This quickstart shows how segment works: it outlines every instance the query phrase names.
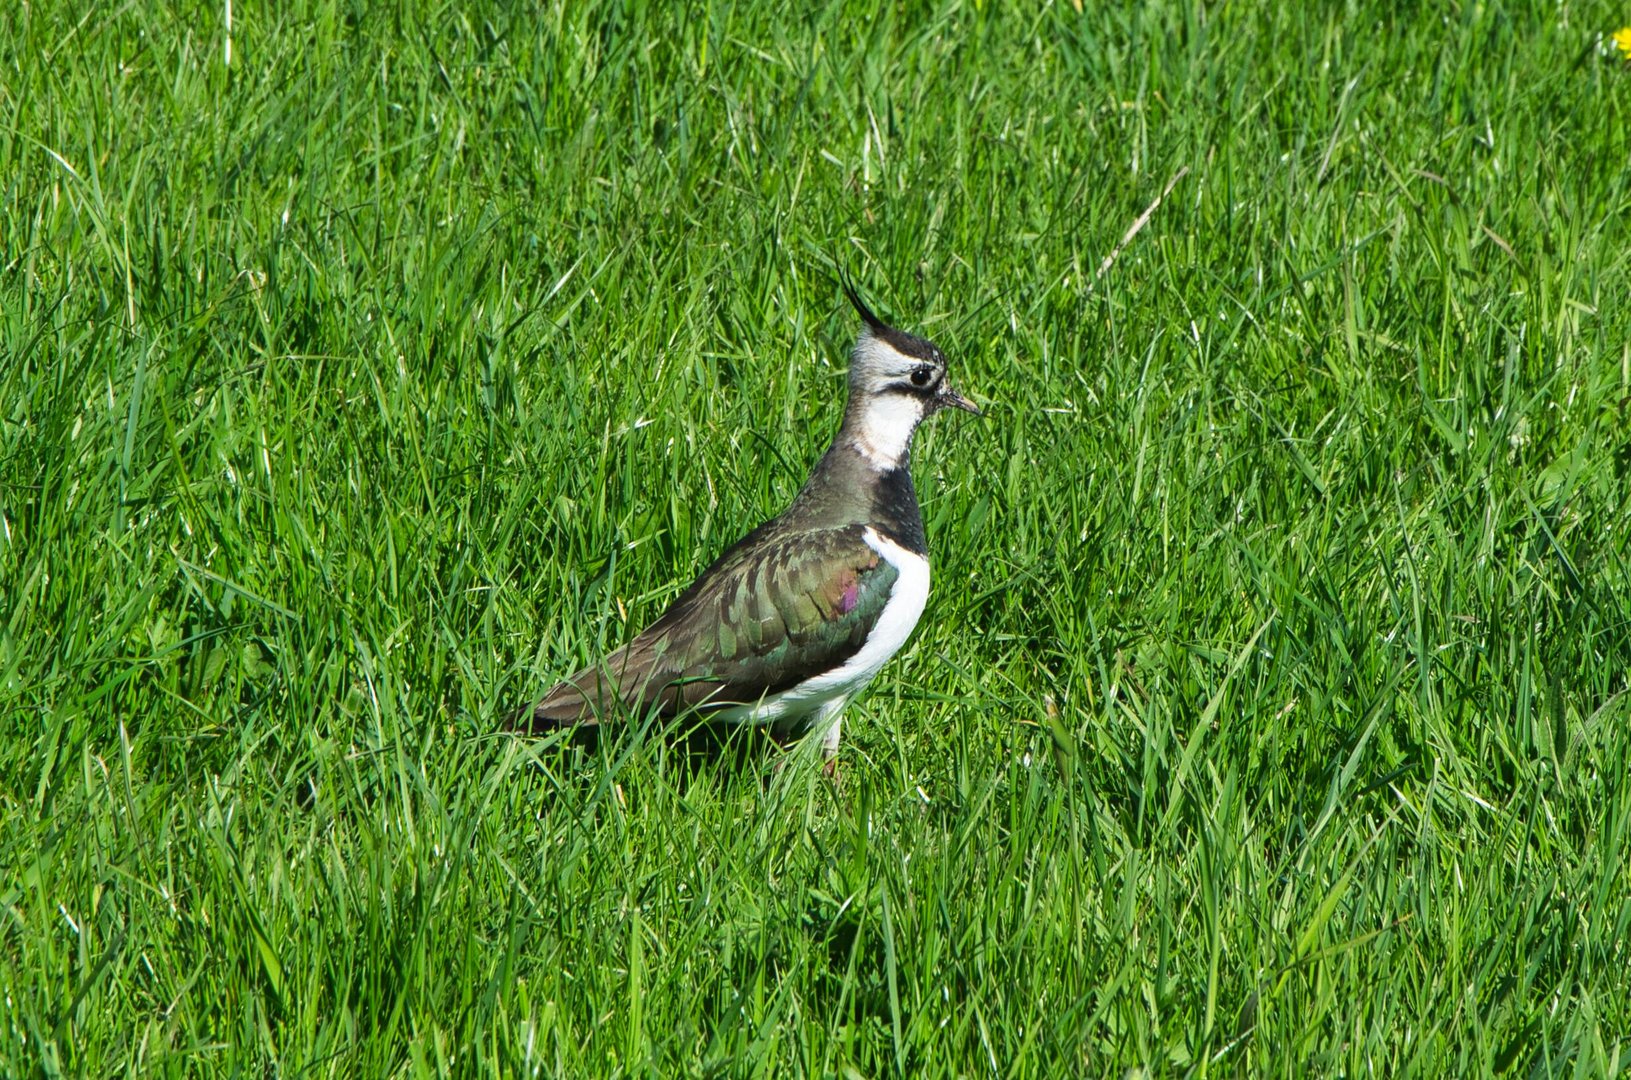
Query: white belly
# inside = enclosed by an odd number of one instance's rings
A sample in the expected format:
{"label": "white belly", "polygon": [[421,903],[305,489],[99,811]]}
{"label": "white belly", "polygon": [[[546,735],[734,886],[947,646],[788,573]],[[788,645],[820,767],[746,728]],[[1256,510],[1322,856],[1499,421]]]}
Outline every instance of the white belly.
{"label": "white belly", "polygon": [[927,558],[907,550],[868,527],[863,534],[864,541],[898,572],[880,617],[860,649],[836,669],[810,678],[779,694],[768,696],[761,702],[722,710],[715,717],[729,723],[768,723],[789,727],[825,708],[836,708],[866,685],[909,638],[925,608],[930,586],[930,570]]}

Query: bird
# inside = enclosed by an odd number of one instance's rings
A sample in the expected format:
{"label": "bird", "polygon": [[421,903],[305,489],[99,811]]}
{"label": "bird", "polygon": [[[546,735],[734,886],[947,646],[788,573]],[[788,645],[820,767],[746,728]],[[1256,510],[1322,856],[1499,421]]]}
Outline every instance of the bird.
{"label": "bird", "polygon": [[645,629],[617,651],[564,679],[512,719],[512,726],[533,735],[655,716],[665,721],[693,715],[710,724],[766,726],[777,741],[819,736],[828,763],[835,768],[844,708],[906,643],[924,611],[930,588],[928,546],[910,467],[911,440],[921,421],[946,408],[980,414],[979,406],[951,386],[944,354],[934,341],[893,327],[874,314],[847,280],[842,289],[862,321],[849,360],[846,407],[836,436],[788,507],[729,547]]}

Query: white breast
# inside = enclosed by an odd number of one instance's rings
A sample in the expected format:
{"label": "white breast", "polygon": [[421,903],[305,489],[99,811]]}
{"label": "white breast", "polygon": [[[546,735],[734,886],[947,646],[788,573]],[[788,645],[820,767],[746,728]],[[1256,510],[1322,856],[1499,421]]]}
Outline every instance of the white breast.
{"label": "white breast", "polygon": [[759,723],[801,719],[828,705],[846,700],[867,684],[908,639],[925,609],[930,586],[930,570],[927,558],[907,550],[868,527],[863,534],[864,541],[897,571],[898,575],[879,618],[860,649],[836,669],[814,677],[754,705],[722,710],[716,718],[731,722]]}
{"label": "white breast", "polygon": [[863,534],[864,541],[897,570],[898,576],[892,587],[890,596],[873,629],[859,651],[836,671],[812,680],[831,679],[842,681],[858,680],[862,686],[904,645],[922,615],[930,590],[930,570],[927,557],[911,552],[868,527]]}

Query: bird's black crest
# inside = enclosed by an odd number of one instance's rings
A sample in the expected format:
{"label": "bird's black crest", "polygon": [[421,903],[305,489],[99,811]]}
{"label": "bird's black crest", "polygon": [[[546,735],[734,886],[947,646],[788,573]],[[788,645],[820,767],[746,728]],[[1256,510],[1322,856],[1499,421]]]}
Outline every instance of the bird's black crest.
{"label": "bird's black crest", "polygon": [[944,365],[944,358],[937,347],[928,340],[895,328],[878,317],[863,301],[846,274],[839,279],[844,292],[872,335],[886,342],[898,352],[933,364]]}
{"label": "bird's black crest", "polygon": [[880,319],[862,300],[853,286],[846,276],[841,282],[843,290],[854,308],[866,324],[875,331],[881,332],[892,328]]}

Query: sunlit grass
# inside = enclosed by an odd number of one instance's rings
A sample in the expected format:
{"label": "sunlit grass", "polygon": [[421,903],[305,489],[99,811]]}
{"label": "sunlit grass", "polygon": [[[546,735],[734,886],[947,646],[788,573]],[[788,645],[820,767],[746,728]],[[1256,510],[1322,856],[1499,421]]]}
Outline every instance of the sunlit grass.
{"label": "sunlit grass", "polygon": [[[1117,1075],[1134,1066],[1156,1075],[1606,1075],[1630,1061],[1631,445],[1631,72],[1597,48],[1603,18],[1570,5],[1175,5],[798,9],[580,3],[544,12],[312,3],[234,6],[230,68],[219,7],[138,2],[105,11],[32,3],[0,21],[0,595],[0,1073],[7,1075]],[[835,284],[842,266],[902,325],[934,336],[987,417],[932,422],[915,453],[937,584],[918,635],[849,713],[838,786],[801,762],[697,766],[654,740],[616,742],[585,758],[494,733],[504,713],[639,627],[724,546],[791,498],[837,423],[853,320]]]}

